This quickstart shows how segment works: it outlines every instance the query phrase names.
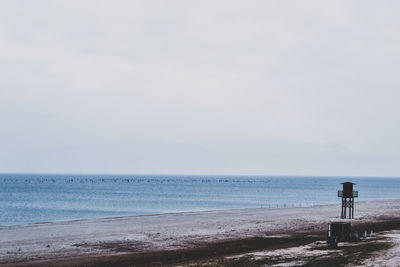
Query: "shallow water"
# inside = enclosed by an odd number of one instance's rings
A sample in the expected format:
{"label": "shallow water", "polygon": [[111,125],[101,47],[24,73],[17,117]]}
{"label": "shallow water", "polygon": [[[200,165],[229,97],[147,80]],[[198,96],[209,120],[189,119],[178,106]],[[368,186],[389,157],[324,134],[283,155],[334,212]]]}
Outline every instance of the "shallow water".
{"label": "shallow water", "polygon": [[365,200],[400,198],[400,178],[358,177],[313,177],[261,176],[183,176],[161,175],[58,175],[0,174],[0,225],[9,225],[78,219],[151,214],[174,212],[260,207],[277,208],[304,206],[333,203],[341,203],[336,191],[341,189],[340,183],[348,180],[356,183],[355,190],[359,191],[358,201]]}

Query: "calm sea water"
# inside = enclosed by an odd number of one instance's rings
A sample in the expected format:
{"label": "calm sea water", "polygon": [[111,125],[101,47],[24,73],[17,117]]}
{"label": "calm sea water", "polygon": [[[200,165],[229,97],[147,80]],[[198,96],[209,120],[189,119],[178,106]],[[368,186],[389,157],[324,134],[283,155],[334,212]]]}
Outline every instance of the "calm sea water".
{"label": "calm sea water", "polygon": [[355,190],[359,191],[358,201],[366,200],[400,198],[400,178],[326,177],[279,177],[257,176],[182,176],[160,175],[52,175],[0,174],[0,225],[9,225],[91,218],[98,218],[119,216],[153,214],[188,211],[213,210],[260,207],[279,208],[303,206],[332,203],[341,203],[337,197],[337,190],[341,189],[340,183],[348,180],[356,183]]}

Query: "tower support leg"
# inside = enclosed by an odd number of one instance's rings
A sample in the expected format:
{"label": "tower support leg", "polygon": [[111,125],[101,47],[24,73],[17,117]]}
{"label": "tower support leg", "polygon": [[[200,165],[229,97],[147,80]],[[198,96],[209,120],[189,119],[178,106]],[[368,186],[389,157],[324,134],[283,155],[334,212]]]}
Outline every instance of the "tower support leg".
{"label": "tower support leg", "polygon": [[[354,219],[354,197],[342,197],[341,217],[343,219],[349,218],[350,219]],[[347,209],[348,211],[348,218],[347,215]]]}
{"label": "tower support leg", "polygon": [[351,218],[354,219],[354,198],[351,198],[351,205],[352,213]]}
{"label": "tower support leg", "polygon": [[343,220],[344,216],[344,200],[342,197],[342,202],[341,213],[341,217]]}

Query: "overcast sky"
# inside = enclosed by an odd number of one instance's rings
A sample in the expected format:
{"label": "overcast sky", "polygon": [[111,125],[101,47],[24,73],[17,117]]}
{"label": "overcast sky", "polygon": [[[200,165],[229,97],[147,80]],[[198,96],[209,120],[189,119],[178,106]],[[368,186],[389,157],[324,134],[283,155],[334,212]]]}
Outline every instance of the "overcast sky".
{"label": "overcast sky", "polygon": [[10,1],[0,2],[0,172],[176,174],[337,175],[400,176],[400,33],[400,1],[148,1]]}

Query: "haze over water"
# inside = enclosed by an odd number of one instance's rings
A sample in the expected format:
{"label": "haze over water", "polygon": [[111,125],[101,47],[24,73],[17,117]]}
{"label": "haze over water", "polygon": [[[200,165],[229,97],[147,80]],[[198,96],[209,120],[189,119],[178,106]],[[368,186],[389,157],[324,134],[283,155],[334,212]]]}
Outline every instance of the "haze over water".
{"label": "haze over water", "polygon": [[263,176],[200,176],[178,175],[53,175],[1,174],[0,179],[0,225],[9,225],[81,219],[97,218],[194,211],[265,207],[270,208],[283,208],[333,203],[337,203],[339,208],[340,201],[337,196],[337,190],[341,189],[340,183],[348,180],[356,183],[355,190],[359,190],[359,198],[355,201],[400,198],[400,178],[362,177],[317,177]]}

